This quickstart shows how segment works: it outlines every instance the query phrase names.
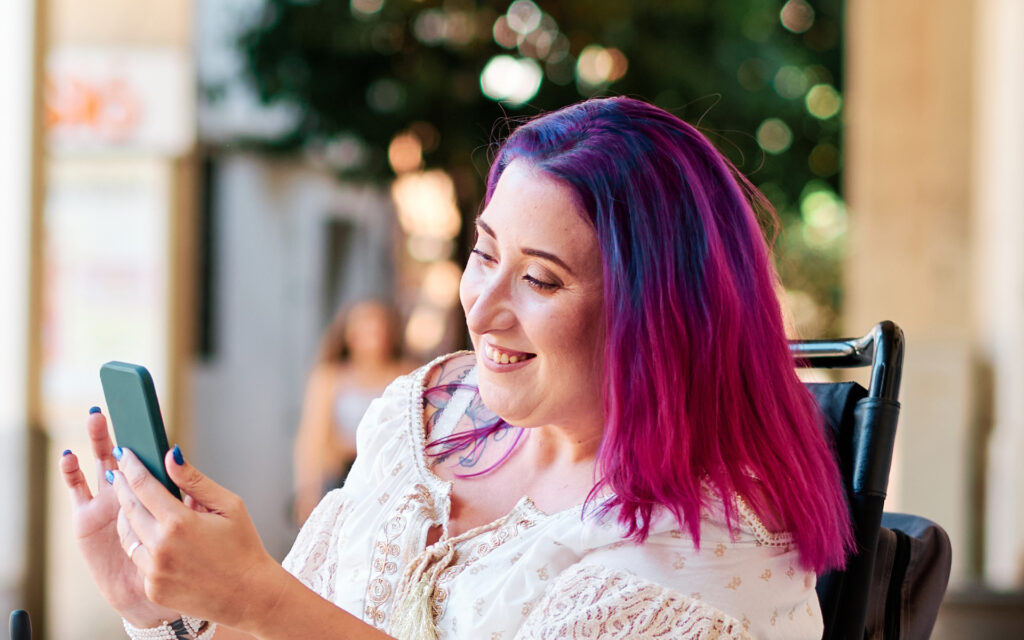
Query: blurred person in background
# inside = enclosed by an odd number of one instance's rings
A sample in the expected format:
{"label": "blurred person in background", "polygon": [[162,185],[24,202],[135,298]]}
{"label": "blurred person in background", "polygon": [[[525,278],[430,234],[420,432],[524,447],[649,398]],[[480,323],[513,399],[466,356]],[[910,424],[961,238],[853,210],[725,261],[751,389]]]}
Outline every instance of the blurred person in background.
{"label": "blurred person in background", "polygon": [[460,293],[474,351],[447,355],[394,382],[371,406],[358,428],[358,457],[343,487],[328,494],[310,515],[282,567],[266,552],[241,500],[188,464],[176,446],[164,460],[170,476],[186,496],[184,505],[170,496],[129,450],[113,449],[103,414],[90,415],[87,426],[103,478],[93,496],[72,452],[60,464],[71,497],[76,538],[95,580],[134,638],[494,638],[821,638],[823,622],[815,591],[816,573],[842,565],[852,544],[845,498],[816,405],[796,376],[785,333],[769,253],[754,213],[766,202],[700,132],[668,112],[632,98],[592,99],[531,120],[514,131],[496,153]]}
{"label": "blurred person in background", "polygon": [[370,404],[395,378],[414,369],[416,365],[400,358],[401,345],[397,309],[381,300],[369,299],[339,310],[321,339],[314,367],[307,384],[300,423],[294,446],[295,522],[301,525],[327,491],[342,485],[356,456],[356,428]]}

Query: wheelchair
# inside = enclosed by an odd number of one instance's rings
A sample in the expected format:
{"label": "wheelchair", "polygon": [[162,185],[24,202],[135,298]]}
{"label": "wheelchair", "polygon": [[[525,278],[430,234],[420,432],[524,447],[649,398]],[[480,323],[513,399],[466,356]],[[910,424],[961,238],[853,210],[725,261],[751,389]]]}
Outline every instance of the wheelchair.
{"label": "wheelchair", "polygon": [[863,337],[837,340],[800,340],[789,343],[798,368],[841,368],[872,367],[868,389],[855,382],[810,383],[806,385],[820,406],[843,479],[856,543],[844,569],[819,575],[817,591],[824,620],[825,640],[927,638],[930,634],[949,580],[952,546],[942,527],[917,515],[883,513],[900,405],[898,399],[904,349],[903,331],[891,321],[883,321]]}

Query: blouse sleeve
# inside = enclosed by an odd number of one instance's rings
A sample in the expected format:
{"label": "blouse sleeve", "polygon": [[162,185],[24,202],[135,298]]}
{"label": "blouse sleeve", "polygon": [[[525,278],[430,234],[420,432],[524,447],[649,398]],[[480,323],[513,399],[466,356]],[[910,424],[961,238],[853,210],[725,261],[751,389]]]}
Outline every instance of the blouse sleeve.
{"label": "blouse sleeve", "polygon": [[358,456],[342,488],[331,491],[323,498],[304,524],[283,563],[283,567],[311,589],[330,601],[334,601],[340,555],[344,545],[341,538],[344,524],[355,507],[367,498],[382,472],[379,458],[386,457],[403,433],[402,424],[411,409],[409,398],[411,376],[402,376],[390,385],[381,397],[372,402],[360,423],[357,432]]}
{"label": "blouse sleeve", "polygon": [[342,490],[334,490],[327,494],[314,510],[300,531],[291,549],[282,564],[285,570],[292,574],[308,587],[328,600],[333,600],[340,546],[336,538],[340,526],[352,504]]}
{"label": "blouse sleeve", "polygon": [[646,639],[677,638],[681,640],[749,640],[750,636],[740,622],[702,601],[687,597],[625,571],[582,562],[562,572],[532,609],[514,640],[536,640],[553,638]]}

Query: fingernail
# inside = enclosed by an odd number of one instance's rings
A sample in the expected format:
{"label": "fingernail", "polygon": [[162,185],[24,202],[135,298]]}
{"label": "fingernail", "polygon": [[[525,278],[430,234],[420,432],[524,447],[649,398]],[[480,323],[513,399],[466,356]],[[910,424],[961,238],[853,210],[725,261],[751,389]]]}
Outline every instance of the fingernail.
{"label": "fingernail", "polygon": [[62,454],[62,456],[66,456],[71,454],[72,453],[70,449],[65,449]]}
{"label": "fingernail", "polygon": [[184,464],[184,460],[183,455],[178,445],[175,445],[172,451],[173,458],[176,464],[180,466]]}
{"label": "fingernail", "polygon": [[123,455],[123,451],[121,447],[115,446],[112,451],[113,457],[118,461],[120,461]]}
{"label": "fingernail", "polygon": [[108,469],[105,473],[105,478],[107,482],[107,483],[112,485],[114,482],[114,475],[113,471],[109,470]]}
{"label": "fingernail", "polygon": [[101,413],[101,410],[99,406],[92,406],[89,411],[90,415],[92,414]]}

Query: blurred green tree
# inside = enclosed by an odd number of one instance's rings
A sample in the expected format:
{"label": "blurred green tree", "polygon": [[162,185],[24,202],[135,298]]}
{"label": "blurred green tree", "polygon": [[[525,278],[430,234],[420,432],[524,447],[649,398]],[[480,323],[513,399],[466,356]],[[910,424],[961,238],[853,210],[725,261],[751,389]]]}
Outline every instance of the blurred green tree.
{"label": "blurred green tree", "polygon": [[841,299],[838,272],[846,219],[840,195],[842,86],[842,0],[630,0],[267,0],[263,12],[239,38],[248,81],[262,102],[292,104],[299,115],[290,131],[258,145],[276,151],[334,147],[332,165],[341,175],[377,181],[391,177],[386,151],[395,134],[411,131],[421,142],[426,166],[443,168],[453,176],[462,215],[474,214],[481,194],[489,147],[517,119],[597,95],[625,94],[649,100],[700,127],[773,203],[782,222],[779,269],[786,287],[799,292],[802,308],[810,305],[819,325],[810,332],[831,334]]}

